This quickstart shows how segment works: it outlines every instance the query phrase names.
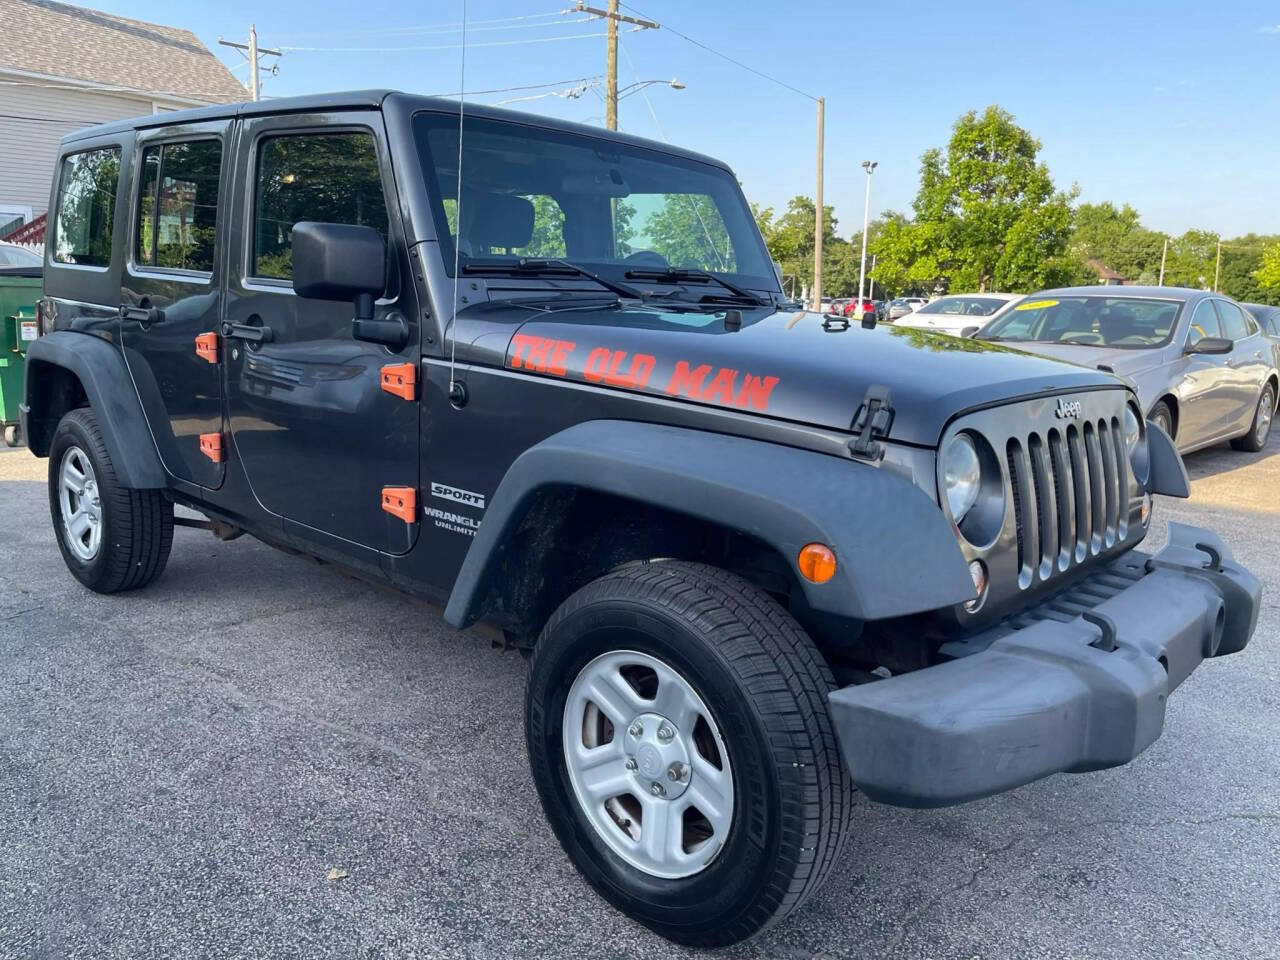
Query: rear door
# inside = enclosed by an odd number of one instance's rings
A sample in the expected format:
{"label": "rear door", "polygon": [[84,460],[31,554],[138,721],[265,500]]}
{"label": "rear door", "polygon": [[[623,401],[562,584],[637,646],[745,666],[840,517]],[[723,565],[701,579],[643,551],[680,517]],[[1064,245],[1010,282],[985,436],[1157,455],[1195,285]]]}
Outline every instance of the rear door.
{"label": "rear door", "polygon": [[[408,524],[382,510],[383,487],[418,487],[418,404],[414,395],[402,396],[381,389],[382,368],[407,365],[416,376],[420,362],[417,308],[381,114],[365,110],[321,114],[249,117],[242,120],[236,166],[237,196],[224,329],[227,403],[233,447],[259,503],[304,537],[324,534],[348,545],[395,553],[407,552],[420,524]],[[353,304],[299,299],[292,287],[292,227],[301,220],[362,225],[374,227],[388,242],[387,288],[375,307],[375,318],[405,317],[411,332],[408,344],[398,351],[352,338]]]}
{"label": "rear door", "polygon": [[172,475],[210,489],[222,485],[224,462],[201,438],[220,437],[222,431],[221,384],[217,339],[221,305],[219,256],[229,182],[229,120],[139,131],[132,157],[128,246],[121,286],[121,345],[164,465]]}

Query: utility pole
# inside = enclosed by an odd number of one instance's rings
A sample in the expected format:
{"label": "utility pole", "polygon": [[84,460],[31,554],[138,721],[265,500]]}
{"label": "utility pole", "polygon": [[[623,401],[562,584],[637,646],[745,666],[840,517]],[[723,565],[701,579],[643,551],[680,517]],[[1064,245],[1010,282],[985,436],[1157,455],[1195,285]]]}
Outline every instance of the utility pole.
{"label": "utility pole", "polygon": [[1219,283],[1221,260],[1221,254],[1222,244],[1220,238],[1217,243],[1217,254],[1214,279],[1213,292],[1219,292]]}
{"label": "utility pole", "polygon": [[617,77],[618,23],[629,23],[640,29],[660,29],[660,23],[620,14],[618,0],[609,0],[608,10],[586,6],[584,0],[578,0],[575,12],[584,13],[607,20],[606,31],[606,129],[617,130],[617,112],[618,90]]}
{"label": "utility pole", "polygon": [[[259,47],[255,24],[251,24],[247,44],[228,41],[219,36],[218,43],[238,50],[250,64],[250,78],[249,87],[252,101],[256,102],[260,100],[260,85],[259,60],[261,56],[270,56],[281,57],[281,51]],[[273,67],[273,72],[277,69]]]}
{"label": "utility pole", "polygon": [[822,268],[824,221],[823,176],[824,156],[825,98],[820,96],[817,100],[817,158],[814,257],[814,275],[812,297],[812,309],[816,312],[822,312]]}
{"label": "utility pole", "polygon": [[868,294],[868,298],[874,300],[874,281],[877,259],[877,254],[873,253],[872,260],[871,269],[868,275],[868,281],[869,285]]}
{"label": "utility pole", "polygon": [[1164,240],[1164,241],[1159,278],[1158,282],[1158,286],[1163,286],[1168,245],[1168,236]]}
{"label": "utility pole", "polygon": [[855,309],[855,316],[860,322],[864,314],[864,281],[866,265],[866,258],[869,224],[869,207],[871,184],[871,179],[878,162],[870,161],[863,161],[862,166],[866,174],[866,189],[864,205],[864,220],[862,237],[858,295],[858,303]]}

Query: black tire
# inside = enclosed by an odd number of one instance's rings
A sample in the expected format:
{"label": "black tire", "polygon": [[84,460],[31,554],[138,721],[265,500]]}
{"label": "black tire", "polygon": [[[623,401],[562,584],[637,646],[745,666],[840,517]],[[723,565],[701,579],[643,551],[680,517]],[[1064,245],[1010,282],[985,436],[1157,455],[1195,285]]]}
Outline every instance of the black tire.
{"label": "black tire", "polygon": [[[86,407],[66,413],[56,429],[49,452],[49,494],[51,514],[56,537],[66,565],[75,577],[89,589],[106,594],[143,587],[157,578],[167,563],[173,536],[173,507],[160,490],[125,488],[120,484],[93,412]],[[65,454],[73,447],[79,448],[87,457],[94,473],[100,500],[102,534],[99,549],[91,559],[83,560],[72,550],[62,520],[63,516],[59,493],[59,477]]]}
{"label": "black tire", "polygon": [[[533,776],[548,818],[560,842],[577,867],[609,902],[665,937],[691,946],[718,947],[751,938],[800,906],[822,884],[840,855],[851,817],[853,788],[845,771],[825,700],[835,684],[829,667],[796,621],[765,592],[736,576],[706,565],[669,561],[625,566],[583,587],[564,602],[547,623],[534,650],[526,700],[526,736]],[[663,879],[635,868],[613,852],[584,814],[570,783],[561,737],[567,693],[582,668],[603,653],[620,649],[640,651],[677,670],[709,707],[726,745],[734,782],[734,811],[724,847],[701,872],[679,879]]]}
{"label": "black tire", "polygon": [[1165,401],[1159,401],[1152,408],[1148,415],[1147,420],[1160,426],[1170,437],[1174,439],[1174,419],[1170,408]]}
{"label": "black tire", "polygon": [[1276,395],[1272,385],[1268,382],[1264,387],[1255,410],[1255,415],[1250,424],[1249,431],[1243,436],[1230,440],[1232,447],[1237,450],[1251,452],[1259,452],[1266,447],[1276,408]]}

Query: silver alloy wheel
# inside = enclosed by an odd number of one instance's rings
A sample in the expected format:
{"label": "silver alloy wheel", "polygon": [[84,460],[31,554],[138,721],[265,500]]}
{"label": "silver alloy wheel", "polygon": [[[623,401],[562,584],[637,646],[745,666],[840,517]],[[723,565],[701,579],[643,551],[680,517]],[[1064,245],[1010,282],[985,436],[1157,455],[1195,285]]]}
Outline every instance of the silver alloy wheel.
{"label": "silver alloy wheel", "polygon": [[58,475],[58,495],[65,542],[69,550],[82,562],[91,562],[98,554],[101,546],[103,519],[100,493],[90,460],[83,450],[76,446],[71,446],[64,453]]}
{"label": "silver alloy wheel", "polygon": [[1268,437],[1273,417],[1275,403],[1271,387],[1267,386],[1264,390],[1259,402],[1256,419],[1255,436],[1256,443],[1259,447],[1264,446]]}
{"label": "silver alloy wheel", "polygon": [[689,877],[708,867],[725,844],[734,813],[734,783],[728,753],[714,717],[693,686],[671,666],[645,653],[622,650],[603,654],[586,665],[572,683],[565,705],[562,740],[568,775],[581,808],[601,839],[623,860],[651,876],[670,879]]}

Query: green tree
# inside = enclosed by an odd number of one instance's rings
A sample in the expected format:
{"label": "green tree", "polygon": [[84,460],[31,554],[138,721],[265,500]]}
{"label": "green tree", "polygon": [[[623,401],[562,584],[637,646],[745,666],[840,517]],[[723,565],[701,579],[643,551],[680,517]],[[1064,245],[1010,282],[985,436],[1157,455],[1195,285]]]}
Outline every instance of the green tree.
{"label": "green tree", "polygon": [[921,160],[921,185],[913,206],[914,220],[885,228],[873,246],[883,271],[905,285],[930,286],[943,280],[952,291],[997,289],[1013,291],[1029,290],[1070,281],[1078,272],[1078,262],[1070,256],[1071,203],[1078,191],[1056,191],[1047,167],[1036,159],[1042,144],[999,107],[991,106],[980,114],[973,110],[958,118],[946,149],[927,150]]}
{"label": "green tree", "polygon": [[1130,282],[1157,282],[1164,236],[1141,225],[1138,210],[1127,204],[1117,208],[1111,201],[1095,204],[1083,204],[1076,208],[1070,250],[1081,261],[1096,260],[1120,274]]}
{"label": "green tree", "polygon": [[1254,274],[1259,284],[1271,294],[1280,298],[1280,239],[1265,248],[1261,253],[1259,266]]}
{"label": "green tree", "polygon": [[711,198],[700,194],[667,194],[661,208],[648,215],[643,232],[649,239],[651,248],[662,256],[673,266],[718,271],[735,271],[736,260],[729,236],[718,209]]}

